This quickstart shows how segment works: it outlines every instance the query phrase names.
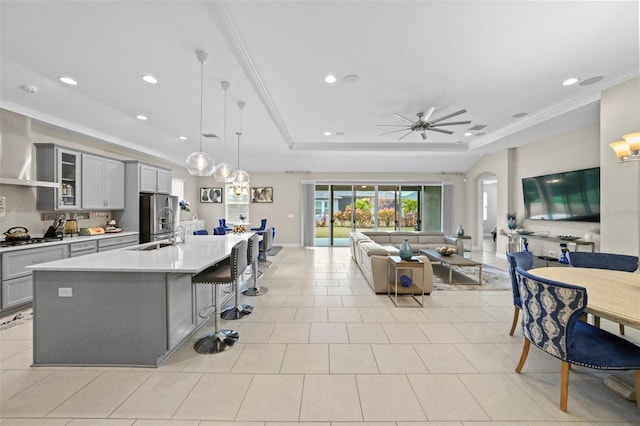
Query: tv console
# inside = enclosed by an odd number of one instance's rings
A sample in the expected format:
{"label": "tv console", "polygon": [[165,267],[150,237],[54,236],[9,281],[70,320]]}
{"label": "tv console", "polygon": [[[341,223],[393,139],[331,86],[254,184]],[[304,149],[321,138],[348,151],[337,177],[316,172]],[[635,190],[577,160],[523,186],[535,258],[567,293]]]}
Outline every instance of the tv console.
{"label": "tv console", "polygon": [[567,247],[574,246],[572,251],[578,251],[578,246],[590,246],[591,252],[595,252],[595,242],[591,241],[585,241],[580,239],[576,240],[564,240],[560,238],[556,237],[548,236],[549,237],[536,236],[535,234],[525,235],[520,234],[516,233],[506,233],[507,237],[509,238],[509,242],[508,246],[511,251],[512,246],[517,251],[521,251],[525,248],[522,245],[522,238],[533,239],[541,241],[563,243],[567,244]]}

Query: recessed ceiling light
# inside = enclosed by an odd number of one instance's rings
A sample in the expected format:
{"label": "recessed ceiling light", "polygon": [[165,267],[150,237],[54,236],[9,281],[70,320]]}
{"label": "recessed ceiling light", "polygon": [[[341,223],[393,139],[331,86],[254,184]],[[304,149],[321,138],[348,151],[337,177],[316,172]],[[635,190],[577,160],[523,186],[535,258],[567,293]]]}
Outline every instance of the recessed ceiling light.
{"label": "recessed ceiling light", "polygon": [[343,131],[339,131],[335,133],[337,136],[344,136],[346,133]]}
{"label": "recessed ceiling light", "polygon": [[324,134],[326,136],[331,136],[332,133],[328,131],[325,131]]}
{"label": "recessed ceiling light", "polygon": [[482,136],[486,135],[486,132],[480,132],[475,134],[477,135],[475,136]]}
{"label": "recessed ceiling light", "polygon": [[519,112],[521,113],[517,113],[512,116],[514,118],[521,118],[527,115],[529,113],[525,112]]}
{"label": "recessed ceiling light", "polygon": [[471,132],[468,132],[464,133],[464,136],[471,136],[474,134]]}
{"label": "recessed ceiling light", "polygon": [[60,76],[59,79],[62,82],[69,85],[75,86],[78,84],[77,81],[70,77],[64,76]]}
{"label": "recessed ceiling light", "polygon": [[562,85],[565,86],[569,86],[574,84],[578,82],[578,78],[572,77],[573,78],[569,78],[564,81],[563,81]]}
{"label": "recessed ceiling light", "polygon": [[602,80],[603,80],[604,77],[602,76],[596,76],[584,80],[580,82],[581,87],[582,86],[586,86],[589,85],[594,84]]}
{"label": "recessed ceiling light", "polygon": [[360,78],[359,77],[358,75],[352,74],[344,77],[343,78],[343,82],[347,84],[352,84],[358,82]]}
{"label": "recessed ceiling light", "polygon": [[330,74],[326,76],[324,80],[325,80],[326,83],[332,84],[336,82],[336,77]]}
{"label": "recessed ceiling light", "polygon": [[147,120],[147,117],[143,115],[137,115],[136,118],[143,121]]}
{"label": "recessed ceiling light", "polygon": [[148,75],[143,75],[142,78],[145,82],[152,84],[154,84],[158,83],[158,80],[152,75],[146,74]]}
{"label": "recessed ceiling light", "polygon": [[184,141],[188,139],[187,138],[186,136],[179,136],[179,139]]}

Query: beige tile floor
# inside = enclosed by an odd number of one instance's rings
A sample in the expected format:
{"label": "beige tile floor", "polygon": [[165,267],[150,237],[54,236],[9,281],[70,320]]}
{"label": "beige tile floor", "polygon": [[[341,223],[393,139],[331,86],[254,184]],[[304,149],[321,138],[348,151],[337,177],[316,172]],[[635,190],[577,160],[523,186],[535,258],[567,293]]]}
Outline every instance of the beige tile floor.
{"label": "beige tile floor", "polygon": [[[225,322],[225,328],[236,328],[241,336],[239,344],[223,354],[201,356],[192,350],[193,337],[158,369],[126,368],[31,368],[32,334],[30,321],[0,332],[0,425],[141,426],[281,426],[299,424],[311,426],[410,426],[419,424],[465,426],[493,424],[523,426],[640,424],[640,415],[635,405],[617,396],[601,384],[607,374],[577,367],[571,371],[568,414],[558,409],[559,361],[532,348],[522,375],[513,372],[521,351],[522,332],[507,336],[512,316],[511,294],[507,291],[438,291],[425,298],[425,308],[395,307],[385,295],[373,295],[346,248],[283,248],[259,283],[271,289],[267,295],[242,299],[255,306],[254,314],[241,320]],[[473,252],[473,258],[504,269],[506,261],[487,253]],[[640,345],[640,331],[628,329],[628,337]],[[615,332],[616,325],[603,321],[604,326]],[[201,335],[212,327],[208,324],[196,334]]]}

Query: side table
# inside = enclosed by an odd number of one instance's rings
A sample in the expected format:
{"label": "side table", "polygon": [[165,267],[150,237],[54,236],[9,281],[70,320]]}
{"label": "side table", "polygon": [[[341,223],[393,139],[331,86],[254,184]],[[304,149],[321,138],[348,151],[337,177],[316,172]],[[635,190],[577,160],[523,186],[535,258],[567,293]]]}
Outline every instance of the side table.
{"label": "side table", "polygon": [[[424,268],[424,262],[428,262],[428,259],[418,256],[413,256],[411,260],[404,260],[397,256],[389,256],[389,267],[393,273],[394,282],[388,284],[388,296],[393,302],[396,307],[399,307],[398,302],[398,295],[410,295],[418,304],[410,307],[424,307],[424,288],[416,284],[413,278],[413,269]],[[399,271],[406,270],[410,271],[411,284],[408,288],[399,284]],[[421,295],[420,301],[415,295]]]}

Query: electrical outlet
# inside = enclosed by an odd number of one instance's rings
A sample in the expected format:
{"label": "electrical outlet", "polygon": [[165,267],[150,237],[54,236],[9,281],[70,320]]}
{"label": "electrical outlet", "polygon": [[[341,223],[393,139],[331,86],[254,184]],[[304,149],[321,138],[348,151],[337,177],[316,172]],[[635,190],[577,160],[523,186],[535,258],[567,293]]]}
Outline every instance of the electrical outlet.
{"label": "electrical outlet", "polygon": [[72,297],[73,295],[72,288],[66,288],[60,287],[62,288],[58,288],[58,297]]}
{"label": "electrical outlet", "polygon": [[58,213],[49,212],[47,213],[41,213],[41,221],[50,221],[58,219],[58,217],[61,215]]}
{"label": "electrical outlet", "polygon": [[557,257],[557,252],[552,250],[549,251],[549,256],[552,257]]}

